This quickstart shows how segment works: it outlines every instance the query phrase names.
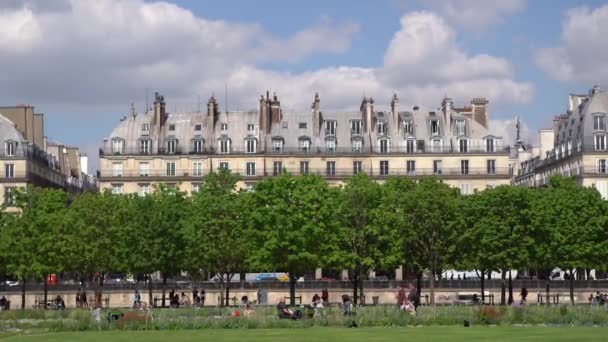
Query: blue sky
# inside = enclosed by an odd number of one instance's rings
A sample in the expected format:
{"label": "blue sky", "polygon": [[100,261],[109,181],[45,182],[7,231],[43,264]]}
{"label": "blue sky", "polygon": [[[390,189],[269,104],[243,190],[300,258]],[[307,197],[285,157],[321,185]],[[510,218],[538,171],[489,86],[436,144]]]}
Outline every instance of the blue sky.
{"label": "blue sky", "polygon": [[[46,114],[46,132],[49,138],[84,147],[91,154],[128,110],[131,100],[142,112],[147,92],[160,91],[166,95],[169,110],[193,109],[198,95],[204,103],[213,92],[223,102],[224,83],[229,85],[230,110],[255,106],[257,97],[267,89],[276,90],[283,103],[294,110],[304,110],[318,90],[325,110],[355,108],[362,94],[374,96],[379,106],[387,105],[393,91],[397,91],[402,103],[437,106],[445,93],[464,105],[474,96],[487,96],[491,105],[491,117],[498,128],[512,127],[512,118],[519,114],[530,131],[551,126],[553,116],[565,110],[568,92],[586,92],[593,84],[608,87],[608,50],[603,42],[607,33],[608,5],[600,1],[548,1],[505,0],[496,3],[476,0],[432,1],[385,0],[381,1],[230,1],[174,0],[169,3],[138,0],[109,0],[93,5],[73,0],[8,0],[0,6],[0,41],[0,66],[10,74],[0,82],[0,104],[30,103]],[[578,44],[586,44],[590,54],[581,56]],[[440,37],[427,48],[428,37]],[[445,61],[440,54],[432,49],[446,51]],[[570,38],[586,32],[584,39]],[[444,75],[436,74],[445,67]]]}

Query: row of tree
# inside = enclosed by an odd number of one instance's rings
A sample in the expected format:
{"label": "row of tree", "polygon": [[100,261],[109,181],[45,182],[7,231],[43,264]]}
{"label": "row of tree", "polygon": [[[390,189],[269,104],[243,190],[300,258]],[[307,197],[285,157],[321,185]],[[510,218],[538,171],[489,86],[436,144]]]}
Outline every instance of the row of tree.
{"label": "row of tree", "polygon": [[[508,303],[513,300],[510,269],[550,270],[557,267],[574,272],[581,269],[608,268],[608,205],[595,189],[579,187],[572,178],[553,177],[547,187],[538,189],[502,186],[465,196],[435,177],[420,178],[417,182],[405,177],[394,177],[381,184],[363,174],[351,177],[340,187],[331,187],[319,176],[293,176],[287,173],[259,181],[252,191],[235,191],[239,176],[224,170],[206,175],[198,193],[188,196],[174,187],[160,185],[148,196],[84,193],[70,198],[63,190],[32,188],[17,193],[15,202],[21,210],[19,214],[2,213],[0,224],[0,270],[22,280],[22,308],[25,302],[25,284],[28,280],[44,278],[47,274],[66,272],[78,275],[83,282],[100,274],[99,286],[103,288],[103,275],[114,271],[148,275],[149,301],[152,302],[152,274],[160,271],[163,281],[163,307],[167,279],[184,271],[195,277],[213,273],[222,284],[228,304],[231,278],[236,274],[248,271],[282,270],[289,273],[291,301],[294,305],[296,279],[315,268],[346,270],[352,284],[355,303],[363,294],[363,282],[373,270],[388,270],[404,265],[410,277],[417,279],[420,294],[421,280],[425,274],[430,280],[430,301],[434,303],[434,276],[449,268],[481,271],[481,289],[484,296],[484,273],[502,271],[503,284],[508,273],[509,287]],[[500,302],[505,303],[504,284]]]}

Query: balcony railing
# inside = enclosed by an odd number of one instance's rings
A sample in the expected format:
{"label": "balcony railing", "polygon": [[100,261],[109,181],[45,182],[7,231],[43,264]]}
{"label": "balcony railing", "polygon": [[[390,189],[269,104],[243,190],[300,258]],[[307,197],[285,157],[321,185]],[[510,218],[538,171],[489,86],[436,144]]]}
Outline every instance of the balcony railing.
{"label": "balcony railing", "polygon": [[[436,170],[431,168],[427,169],[390,168],[385,172],[379,168],[370,169],[366,168],[356,173],[354,168],[344,168],[328,169],[327,167],[321,168],[309,168],[307,172],[297,167],[293,169],[282,168],[293,175],[312,174],[330,178],[340,178],[349,177],[359,173],[365,173],[374,177],[407,176],[412,177],[429,176],[465,178],[470,177],[507,178],[511,176],[510,168],[497,168],[492,172],[488,172],[487,168],[469,168],[465,174],[460,168],[444,168],[440,170]],[[176,169],[175,172],[169,172],[165,169],[151,170],[142,174],[139,170],[126,170],[122,172],[116,172],[112,170],[102,169],[100,178],[105,181],[118,180],[127,178],[142,182],[159,178],[179,180],[185,178],[189,180],[200,178],[209,173],[208,169],[199,174],[193,174],[192,169]],[[253,172],[240,168],[230,168],[232,173],[237,173],[245,179],[251,178],[271,176],[279,174],[281,170],[274,170],[272,166],[266,169],[258,168]]]}

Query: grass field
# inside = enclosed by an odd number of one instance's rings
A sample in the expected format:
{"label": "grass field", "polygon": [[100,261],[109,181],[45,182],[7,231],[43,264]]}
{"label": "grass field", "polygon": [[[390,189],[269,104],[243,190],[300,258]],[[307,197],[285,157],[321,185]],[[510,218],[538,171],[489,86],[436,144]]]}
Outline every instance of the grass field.
{"label": "grass field", "polygon": [[156,331],[96,331],[65,333],[52,333],[41,335],[20,336],[6,337],[1,341],[12,342],[26,342],[43,341],[48,342],[63,341],[112,342],[116,341],[133,342],[150,342],[163,341],[178,342],[203,341],[232,342],[243,341],[254,342],[259,341],[270,342],[329,341],[367,342],[386,341],[394,342],[399,341],[447,341],[451,342],[468,341],[549,341],[553,342],[570,341],[608,341],[608,328],[578,327],[563,327],[559,328],[545,327],[434,327],[388,328],[329,328],[319,327],[306,329],[257,329],[253,330],[239,329],[227,329]]}

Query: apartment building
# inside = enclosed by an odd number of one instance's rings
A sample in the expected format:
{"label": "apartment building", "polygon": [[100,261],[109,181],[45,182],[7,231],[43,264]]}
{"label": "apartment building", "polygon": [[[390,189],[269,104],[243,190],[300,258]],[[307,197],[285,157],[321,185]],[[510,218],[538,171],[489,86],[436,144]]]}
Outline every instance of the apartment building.
{"label": "apartment building", "polygon": [[397,94],[387,101],[387,110],[376,110],[373,98],[363,98],[358,111],[348,112],[327,112],[321,110],[319,94],[315,94],[309,112],[283,112],[278,96],[267,93],[259,98],[257,111],[221,111],[214,97],[209,98],[206,112],[193,112],[167,113],[164,97],[156,93],[153,109],[143,114],[132,112],[121,120],[100,148],[100,190],[110,189],[113,193],[137,193],[143,196],[151,191],[154,184],[160,182],[172,184],[187,192],[197,191],[203,176],[220,168],[227,168],[241,175],[243,179],[239,186],[245,189],[264,177],[275,175],[285,170],[295,175],[306,174],[319,174],[332,184],[339,184],[347,177],[363,172],[380,181],[397,174],[415,178],[426,175],[436,175],[449,184],[467,193],[510,182],[511,172],[508,146],[504,144],[502,138],[488,133],[488,100],[481,98],[472,99],[467,106],[456,107],[451,99],[445,97],[436,111],[423,110],[418,105],[411,108],[400,108]]}
{"label": "apartment building", "polygon": [[555,116],[552,128],[539,131],[539,146],[535,148],[521,148],[518,154],[519,162],[519,167],[514,178],[514,184],[529,186],[544,186],[551,175],[558,174],[575,177],[580,185],[594,187],[599,191],[603,198],[608,199],[608,158],[606,120],[606,116],[608,112],[608,92],[602,90],[595,85],[587,94],[570,94],[566,113]]}

